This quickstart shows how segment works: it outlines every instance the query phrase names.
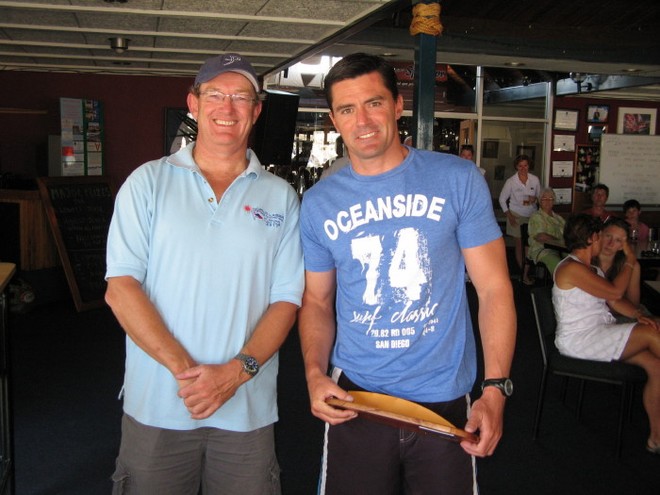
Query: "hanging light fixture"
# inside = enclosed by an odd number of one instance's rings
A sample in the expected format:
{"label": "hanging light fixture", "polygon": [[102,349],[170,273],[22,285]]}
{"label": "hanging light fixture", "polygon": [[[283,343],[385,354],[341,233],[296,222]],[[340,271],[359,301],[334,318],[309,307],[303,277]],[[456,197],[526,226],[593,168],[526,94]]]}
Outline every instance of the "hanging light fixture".
{"label": "hanging light fixture", "polygon": [[120,54],[128,50],[128,45],[131,39],[120,37],[107,38],[109,39],[111,49],[117,53]]}

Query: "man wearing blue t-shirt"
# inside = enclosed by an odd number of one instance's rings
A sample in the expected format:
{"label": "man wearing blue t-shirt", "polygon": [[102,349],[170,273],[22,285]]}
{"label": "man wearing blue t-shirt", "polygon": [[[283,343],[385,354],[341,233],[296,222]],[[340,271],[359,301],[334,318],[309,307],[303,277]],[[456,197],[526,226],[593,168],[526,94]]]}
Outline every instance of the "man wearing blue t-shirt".
{"label": "man wearing blue t-shirt", "polygon": [[[299,329],[313,414],[328,423],[320,490],[324,494],[356,493],[373,494],[425,493],[462,494],[471,493],[476,486],[472,455],[483,456],[492,454],[502,434],[504,398],[512,392],[509,374],[515,340],[516,320],[503,240],[492,210],[492,203],[487,185],[477,168],[454,156],[418,150],[399,144],[397,122],[403,110],[403,100],[397,89],[395,72],[382,58],[354,53],[336,64],[324,80],[333,123],[342,136],[351,156],[351,164],[309,190],[303,200],[301,219],[306,285],[299,317]],[[469,432],[479,432],[479,443],[452,443],[431,435],[421,435],[365,419],[325,403],[331,397],[350,401],[350,390],[382,393],[420,403]],[[470,406],[469,397],[476,375],[476,351],[465,287],[466,268],[479,296],[479,323],[484,352],[485,380],[482,396]]]}
{"label": "man wearing blue t-shirt", "polygon": [[106,299],[127,335],[121,446],[113,479],[115,493],[198,494],[230,494],[275,495],[280,493],[279,470],[274,447],[273,425],[277,420],[276,385],[279,349],[293,324],[302,294],[303,277],[302,254],[298,225],[299,201],[294,190],[283,180],[265,171],[246,143],[261,110],[258,79],[250,63],[238,54],[226,54],[209,59],[201,68],[187,97],[188,108],[199,126],[196,141],[172,155],[140,166],[125,182],[118,195],[108,237]]}

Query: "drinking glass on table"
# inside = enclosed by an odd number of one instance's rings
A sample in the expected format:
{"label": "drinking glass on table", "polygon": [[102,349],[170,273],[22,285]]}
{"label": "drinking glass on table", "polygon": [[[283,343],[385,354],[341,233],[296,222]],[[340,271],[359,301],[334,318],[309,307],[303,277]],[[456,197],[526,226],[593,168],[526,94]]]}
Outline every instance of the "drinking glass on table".
{"label": "drinking glass on table", "polygon": [[658,240],[652,240],[650,241],[649,242],[649,250],[653,252],[653,253],[657,255],[660,254],[660,241]]}

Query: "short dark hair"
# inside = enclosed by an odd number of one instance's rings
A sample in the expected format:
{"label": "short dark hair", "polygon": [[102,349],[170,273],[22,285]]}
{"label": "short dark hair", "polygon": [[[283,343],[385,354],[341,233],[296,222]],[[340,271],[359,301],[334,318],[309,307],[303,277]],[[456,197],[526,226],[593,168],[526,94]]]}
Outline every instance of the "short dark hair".
{"label": "short dark hair", "polygon": [[392,95],[393,99],[397,99],[399,94],[396,74],[394,68],[383,58],[378,56],[361,53],[353,53],[343,58],[332,67],[326,76],[324,82],[325,95],[330,109],[332,112],[332,86],[341,81],[348,79],[353,79],[376,71],[380,74],[384,84]]}
{"label": "short dark hair", "polygon": [[467,144],[461,146],[460,151],[461,152],[465,151],[469,151],[473,153],[474,155],[474,149],[473,145]]}
{"label": "short dark hair", "polygon": [[623,212],[625,213],[628,209],[632,208],[636,208],[637,210],[641,210],[641,206],[639,202],[638,201],[634,199],[630,199],[630,200],[625,201],[623,205]]}
{"label": "short dark hair", "polygon": [[601,231],[603,225],[600,219],[587,214],[582,213],[571,216],[567,219],[564,230],[563,235],[566,246],[569,251],[573,251],[574,249],[585,248],[590,245],[590,239],[593,234]]}
{"label": "short dark hair", "polygon": [[533,163],[532,159],[527,155],[525,154],[521,154],[517,156],[516,156],[513,163],[515,170],[521,161],[527,161],[530,168],[532,167]]}
{"label": "short dark hair", "polygon": [[609,198],[609,187],[604,184],[600,183],[598,183],[592,187],[591,193],[593,194],[595,191],[600,189],[601,190],[605,191],[606,194]]}

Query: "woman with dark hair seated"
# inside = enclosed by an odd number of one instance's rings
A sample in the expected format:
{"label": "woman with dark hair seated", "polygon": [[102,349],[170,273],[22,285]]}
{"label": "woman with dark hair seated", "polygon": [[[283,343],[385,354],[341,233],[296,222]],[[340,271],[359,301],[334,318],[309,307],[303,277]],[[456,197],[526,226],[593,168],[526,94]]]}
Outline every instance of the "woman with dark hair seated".
{"label": "woman with dark hair seated", "polygon": [[[602,361],[620,360],[643,367],[648,375],[643,394],[643,402],[650,422],[650,433],[647,443],[647,450],[654,454],[660,454],[660,324],[655,318],[644,316],[638,308],[623,298],[634,268],[635,256],[626,239],[622,248],[625,259],[621,270],[612,281],[606,279],[601,269],[591,265],[591,260],[601,252],[601,221],[584,213],[568,218],[564,232],[564,240],[571,254],[561,261],[554,273],[553,302],[557,319],[557,329],[555,342],[560,353],[572,357]],[[638,320],[632,323],[617,324],[609,309]]]}
{"label": "woman with dark hair seated", "polygon": [[[603,224],[603,228],[601,234],[601,250],[599,254],[593,258],[592,264],[600,268],[608,280],[613,281],[622,269],[626,260],[626,256],[623,251],[623,246],[629,237],[629,225],[624,219],[613,217]],[[623,296],[634,305],[638,307],[640,303],[641,295],[641,268],[636,259],[634,259],[632,273],[628,285]]]}

